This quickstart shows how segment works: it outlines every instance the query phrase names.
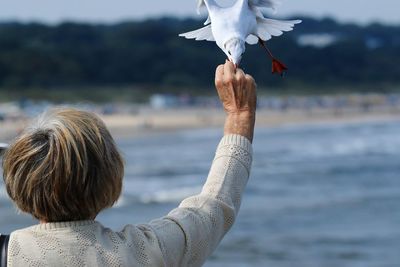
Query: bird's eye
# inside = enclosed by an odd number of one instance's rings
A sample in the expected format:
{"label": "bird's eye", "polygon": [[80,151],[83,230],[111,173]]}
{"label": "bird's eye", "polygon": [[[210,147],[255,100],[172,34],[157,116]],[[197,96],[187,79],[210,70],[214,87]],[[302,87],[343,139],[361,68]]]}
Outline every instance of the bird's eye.
{"label": "bird's eye", "polygon": [[228,54],[231,55],[231,53],[232,52],[228,51]]}

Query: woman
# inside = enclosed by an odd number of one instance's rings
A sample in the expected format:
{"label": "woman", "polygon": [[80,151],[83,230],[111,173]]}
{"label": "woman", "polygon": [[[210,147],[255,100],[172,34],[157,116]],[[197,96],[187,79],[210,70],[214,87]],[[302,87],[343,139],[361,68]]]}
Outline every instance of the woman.
{"label": "woman", "polygon": [[38,122],[26,130],[6,151],[3,160],[3,176],[8,194],[21,210],[30,214],[39,220],[40,224],[13,232],[10,236],[8,250],[8,266],[166,266],[201,266],[218,245],[224,235],[232,226],[240,205],[242,192],[248,179],[252,157],[252,149],[251,145],[255,120],[256,94],[254,80],[229,62],[217,67],[215,83],[218,93],[227,114],[223,137],[219,145],[206,182],[200,194],[183,200],[179,207],[170,212],[167,216],[142,225],[126,225],[121,232],[115,232],[94,221],[99,212],[113,205],[120,196],[122,186],[123,168],[123,161],[110,134],[101,120],[92,113],[74,110],[58,110],[41,117]]}

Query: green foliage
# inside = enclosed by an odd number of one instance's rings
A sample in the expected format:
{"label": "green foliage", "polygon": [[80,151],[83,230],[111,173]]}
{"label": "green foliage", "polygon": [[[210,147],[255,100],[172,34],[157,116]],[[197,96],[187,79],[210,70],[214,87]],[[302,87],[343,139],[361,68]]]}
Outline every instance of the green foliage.
{"label": "green foliage", "polygon": [[[179,33],[198,28],[202,25],[201,21],[190,19],[183,20],[168,18],[124,23],[112,25],[97,25],[73,23],[65,23],[55,26],[39,24],[0,23],[0,87],[5,88],[69,88],[120,87],[128,86],[163,88],[169,87],[180,88],[188,87],[195,88],[211,87],[216,65],[224,62],[225,56],[213,42],[197,42],[177,37]],[[242,68],[253,75],[261,87],[284,88],[296,84],[308,85],[313,88],[343,86],[348,88],[374,84],[400,84],[400,52],[400,27],[375,24],[363,27],[351,24],[339,24],[331,19],[317,20],[303,17],[303,23],[297,26],[295,31],[278,38],[274,38],[267,43],[275,55],[288,65],[289,69],[288,77],[283,80],[276,76],[271,75],[271,62],[259,46],[249,46],[242,63]],[[327,33],[336,37],[337,41],[324,47],[304,46],[298,44],[298,38],[305,34],[320,34]]]}

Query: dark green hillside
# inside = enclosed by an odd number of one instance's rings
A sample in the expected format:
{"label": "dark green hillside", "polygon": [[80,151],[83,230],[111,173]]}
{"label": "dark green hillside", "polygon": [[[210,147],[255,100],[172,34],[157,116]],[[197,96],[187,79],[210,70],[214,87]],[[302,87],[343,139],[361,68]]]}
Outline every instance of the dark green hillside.
{"label": "dark green hillside", "polygon": [[[199,88],[208,87],[213,80],[215,66],[224,61],[224,55],[212,42],[197,42],[177,37],[179,33],[198,28],[203,22],[191,19],[181,20],[171,18],[136,22],[129,22],[112,25],[98,25],[71,23],[65,23],[55,26],[36,24],[4,23],[0,24],[0,88],[20,88],[101,87],[128,86],[147,87],[163,87],[167,86]],[[331,19],[317,20],[303,17],[303,23],[297,26],[296,30],[281,37],[272,39],[268,44],[276,55],[291,68],[285,80],[270,74],[271,64],[265,53],[257,46],[249,47],[241,66],[256,78],[259,85],[271,85],[276,88],[282,88],[289,84],[304,88],[310,87],[314,88],[323,87],[353,88],[357,90],[374,88],[378,85],[385,88],[400,84],[400,27],[375,24],[364,27],[350,24],[340,24]],[[321,45],[314,44],[321,38],[329,41]]]}

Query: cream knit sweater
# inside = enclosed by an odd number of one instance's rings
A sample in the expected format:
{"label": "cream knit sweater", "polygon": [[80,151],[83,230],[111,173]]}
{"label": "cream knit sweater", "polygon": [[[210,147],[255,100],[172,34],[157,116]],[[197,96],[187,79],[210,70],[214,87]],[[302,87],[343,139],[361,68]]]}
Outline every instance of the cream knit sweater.
{"label": "cream knit sweater", "polygon": [[241,200],[241,196],[248,179],[252,160],[252,147],[250,142],[244,137],[237,135],[229,135],[222,138],[206,182],[200,194],[183,200],[179,207],[173,210],[166,216],[142,225],[127,225],[119,232],[115,232],[94,221],[82,221],[42,224],[16,231],[11,234],[8,252],[8,266],[58,266],[79,267],[86,266],[201,266],[215,249],[225,234],[231,227],[238,212]]}

